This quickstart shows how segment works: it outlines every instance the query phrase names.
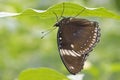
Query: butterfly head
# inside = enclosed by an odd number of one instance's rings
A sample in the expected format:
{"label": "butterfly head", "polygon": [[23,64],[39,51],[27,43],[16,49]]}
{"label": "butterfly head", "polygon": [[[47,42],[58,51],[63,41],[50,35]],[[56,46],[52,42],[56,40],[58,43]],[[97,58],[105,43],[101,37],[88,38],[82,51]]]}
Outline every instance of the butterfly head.
{"label": "butterfly head", "polygon": [[57,27],[61,27],[61,26],[66,24],[69,23],[70,19],[71,21],[71,17],[63,17],[60,21],[56,22],[57,23],[53,26]]}

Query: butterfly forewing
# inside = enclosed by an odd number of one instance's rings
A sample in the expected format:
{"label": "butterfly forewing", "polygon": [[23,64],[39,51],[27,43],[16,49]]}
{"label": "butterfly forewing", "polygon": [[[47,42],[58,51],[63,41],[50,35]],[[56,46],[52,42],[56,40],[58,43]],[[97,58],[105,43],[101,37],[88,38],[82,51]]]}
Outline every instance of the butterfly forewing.
{"label": "butterfly forewing", "polygon": [[99,34],[100,28],[99,30],[98,24],[97,22],[89,21],[85,19],[73,18],[65,18],[63,19],[58,23],[55,25],[59,27],[58,34],[57,38],[59,51],[63,62],[66,67],[70,73],[75,74],[79,72],[83,68],[84,62],[86,58],[86,54],[87,56],[88,54],[93,48],[99,40],[100,32]]}

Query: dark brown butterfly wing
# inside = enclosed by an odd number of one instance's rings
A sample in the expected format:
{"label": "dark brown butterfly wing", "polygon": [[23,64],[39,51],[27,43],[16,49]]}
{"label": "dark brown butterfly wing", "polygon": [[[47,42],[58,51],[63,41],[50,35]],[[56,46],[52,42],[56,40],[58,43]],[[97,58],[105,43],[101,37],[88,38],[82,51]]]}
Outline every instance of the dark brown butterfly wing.
{"label": "dark brown butterfly wing", "polygon": [[98,26],[98,23],[96,22],[89,21],[85,19],[69,18],[66,18],[62,19],[59,23],[59,27],[57,39],[58,43],[58,47],[59,49],[60,55],[64,64],[70,73],[75,74],[79,72],[83,67],[86,56],[93,48],[99,40],[100,33],[99,32],[100,30]]}

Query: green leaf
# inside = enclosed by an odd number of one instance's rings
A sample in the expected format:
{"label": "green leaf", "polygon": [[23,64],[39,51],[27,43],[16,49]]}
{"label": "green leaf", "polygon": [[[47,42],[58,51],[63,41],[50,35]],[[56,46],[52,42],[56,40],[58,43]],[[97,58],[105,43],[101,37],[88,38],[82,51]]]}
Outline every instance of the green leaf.
{"label": "green leaf", "polygon": [[[61,15],[63,11],[63,7],[64,9],[64,12],[62,16],[77,16],[75,15],[80,14],[76,17],[80,16],[78,17],[85,16],[96,17],[107,18],[111,18],[120,20],[120,15],[118,15],[115,13],[104,8],[87,8],[74,3],[66,2],[64,2],[64,8],[63,5],[63,3],[57,4],[51,7],[46,10],[40,10],[32,9],[28,9],[20,13],[14,13],[2,12],[0,13],[0,17],[16,16],[39,16],[41,18],[48,18],[52,17],[56,18],[55,14],[53,14],[53,12],[57,14],[57,16],[61,16]],[[85,8],[85,9],[83,12],[82,10]]]}
{"label": "green leaf", "polygon": [[120,72],[120,63],[113,63],[111,66],[112,73],[113,72]]}
{"label": "green leaf", "polygon": [[62,74],[57,72],[57,71],[51,69],[45,68],[30,68],[32,69],[28,69],[22,72],[21,73],[19,76],[18,80],[69,80],[67,77]]}

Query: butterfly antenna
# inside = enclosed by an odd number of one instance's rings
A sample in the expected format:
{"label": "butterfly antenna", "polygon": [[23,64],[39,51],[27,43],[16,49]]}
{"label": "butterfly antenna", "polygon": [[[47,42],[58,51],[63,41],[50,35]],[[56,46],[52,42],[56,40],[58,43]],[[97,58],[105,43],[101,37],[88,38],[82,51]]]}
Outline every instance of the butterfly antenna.
{"label": "butterfly antenna", "polygon": [[79,16],[82,12],[86,10],[87,9],[83,7],[83,9],[78,13],[76,13],[78,14],[73,17],[75,17]]}
{"label": "butterfly antenna", "polygon": [[61,14],[59,18],[55,12],[52,13],[56,16],[57,20],[55,21],[59,22],[59,21],[62,16],[64,12],[64,2],[63,5],[63,9]]}
{"label": "butterfly antenna", "polygon": [[44,35],[41,36],[41,40],[42,39],[49,33],[56,29],[56,27],[55,27],[53,29],[46,31],[44,31],[40,32]]}
{"label": "butterfly antenna", "polygon": [[58,19],[59,21],[62,16],[63,18],[62,14],[63,15],[65,8],[65,3],[63,3],[63,9],[61,14],[59,18]]}
{"label": "butterfly antenna", "polygon": [[57,15],[54,11],[53,13],[56,17],[57,18],[56,21],[59,22],[59,20]]}

